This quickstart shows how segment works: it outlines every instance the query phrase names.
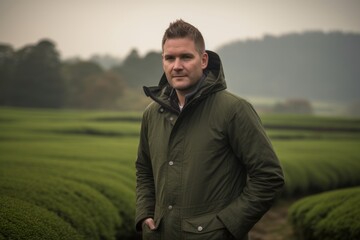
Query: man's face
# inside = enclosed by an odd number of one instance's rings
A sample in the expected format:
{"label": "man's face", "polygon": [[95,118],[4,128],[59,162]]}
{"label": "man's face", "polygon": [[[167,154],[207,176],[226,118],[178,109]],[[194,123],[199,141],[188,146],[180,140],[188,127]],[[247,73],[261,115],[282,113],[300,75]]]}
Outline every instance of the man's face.
{"label": "man's face", "polygon": [[196,49],[194,41],[188,38],[179,38],[175,39],[167,39],[163,47],[163,55],[162,57],[163,69],[170,85],[179,93],[185,94],[191,91],[193,86],[201,79],[203,72],[207,65],[208,61],[208,57],[207,53],[200,54]]}

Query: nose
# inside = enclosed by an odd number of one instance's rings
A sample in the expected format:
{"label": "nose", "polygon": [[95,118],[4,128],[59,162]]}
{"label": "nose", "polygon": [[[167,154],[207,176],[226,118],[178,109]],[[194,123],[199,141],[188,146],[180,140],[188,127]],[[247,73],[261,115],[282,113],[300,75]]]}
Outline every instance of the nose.
{"label": "nose", "polygon": [[176,71],[182,70],[183,68],[181,60],[182,59],[176,58],[174,62],[174,67],[172,68]]}

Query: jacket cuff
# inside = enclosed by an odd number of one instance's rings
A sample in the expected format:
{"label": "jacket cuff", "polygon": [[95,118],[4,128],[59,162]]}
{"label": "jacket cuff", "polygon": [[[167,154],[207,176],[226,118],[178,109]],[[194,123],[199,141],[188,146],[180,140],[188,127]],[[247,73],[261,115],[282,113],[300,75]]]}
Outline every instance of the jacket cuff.
{"label": "jacket cuff", "polygon": [[141,232],[142,230],[142,222],[147,218],[143,218],[139,220],[138,220],[135,225],[135,228],[137,232]]}
{"label": "jacket cuff", "polygon": [[154,218],[153,214],[143,214],[136,216],[135,221],[135,227],[136,231],[141,232],[142,230],[142,223],[145,219],[150,218]]}

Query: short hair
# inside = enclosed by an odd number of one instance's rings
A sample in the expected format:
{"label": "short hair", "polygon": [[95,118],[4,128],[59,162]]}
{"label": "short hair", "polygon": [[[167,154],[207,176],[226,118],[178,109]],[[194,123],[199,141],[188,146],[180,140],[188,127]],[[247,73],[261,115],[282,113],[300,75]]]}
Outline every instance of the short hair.
{"label": "short hair", "polygon": [[205,44],[204,39],[201,33],[197,28],[181,19],[179,19],[174,22],[170,23],[169,27],[166,30],[163,36],[162,43],[162,49],[163,49],[165,42],[169,39],[184,38],[188,38],[194,41],[195,45],[197,51],[201,54],[205,52]]}

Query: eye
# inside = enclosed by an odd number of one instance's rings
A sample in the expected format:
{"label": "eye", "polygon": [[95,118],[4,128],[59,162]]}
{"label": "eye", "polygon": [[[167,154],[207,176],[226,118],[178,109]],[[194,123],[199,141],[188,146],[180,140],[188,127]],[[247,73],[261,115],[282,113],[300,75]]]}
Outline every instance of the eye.
{"label": "eye", "polygon": [[193,55],[189,54],[185,54],[180,57],[184,60],[191,60],[193,57]]}
{"label": "eye", "polygon": [[167,55],[163,58],[167,61],[173,61],[175,58],[176,57],[169,55]]}

